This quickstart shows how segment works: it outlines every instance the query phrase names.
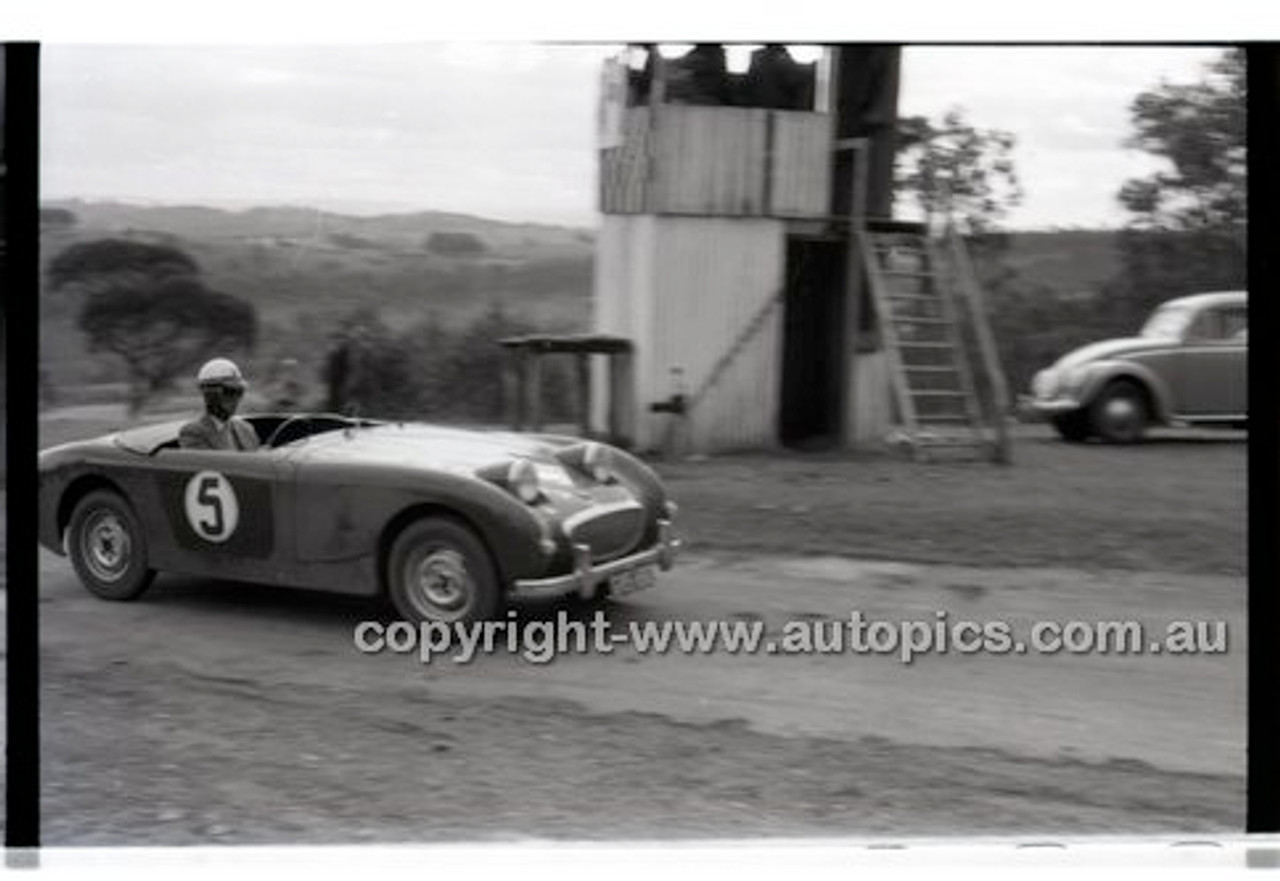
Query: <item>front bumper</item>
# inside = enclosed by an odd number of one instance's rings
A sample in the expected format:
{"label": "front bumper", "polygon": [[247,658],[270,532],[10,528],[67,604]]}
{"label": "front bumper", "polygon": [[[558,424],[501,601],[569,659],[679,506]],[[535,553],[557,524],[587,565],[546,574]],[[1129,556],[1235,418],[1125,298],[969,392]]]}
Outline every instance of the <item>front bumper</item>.
{"label": "front bumper", "polygon": [[1069,397],[1057,397],[1049,399],[1037,398],[1030,399],[1027,403],[1028,408],[1034,412],[1046,416],[1050,416],[1079,410],[1082,406],[1079,400]]}
{"label": "front bumper", "polygon": [[584,544],[574,544],[573,549],[573,572],[548,578],[515,580],[511,594],[517,598],[561,596],[574,593],[589,599],[595,594],[600,584],[611,576],[645,566],[656,565],[663,571],[670,570],[684,542],[675,533],[671,520],[658,520],[659,530],[657,542],[643,551],[596,565],[592,561],[590,547]]}

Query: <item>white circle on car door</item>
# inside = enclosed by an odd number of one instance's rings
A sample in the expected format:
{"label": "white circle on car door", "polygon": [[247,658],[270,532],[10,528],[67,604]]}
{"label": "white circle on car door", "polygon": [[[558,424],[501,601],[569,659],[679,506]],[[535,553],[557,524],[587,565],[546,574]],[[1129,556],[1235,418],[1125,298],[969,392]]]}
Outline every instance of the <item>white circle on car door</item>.
{"label": "white circle on car door", "polygon": [[184,500],[186,517],[193,531],[207,541],[218,543],[225,541],[233,534],[238,524],[239,514],[238,500],[230,481],[221,473],[213,471],[203,471],[194,475],[187,483]]}

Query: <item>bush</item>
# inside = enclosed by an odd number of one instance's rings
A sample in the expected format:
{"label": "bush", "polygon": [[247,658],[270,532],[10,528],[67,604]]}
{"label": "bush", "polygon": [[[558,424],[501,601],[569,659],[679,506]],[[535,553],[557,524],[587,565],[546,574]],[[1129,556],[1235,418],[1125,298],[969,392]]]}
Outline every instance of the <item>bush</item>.
{"label": "bush", "polygon": [[435,232],[428,237],[425,243],[426,250],[442,256],[465,257],[482,255],[487,252],[488,248],[484,241],[474,234],[463,232]]}
{"label": "bush", "polygon": [[[505,422],[504,371],[508,354],[498,341],[505,337],[538,332],[538,326],[508,313],[501,305],[495,305],[466,327],[451,331],[431,316],[395,335],[371,310],[361,310],[346,317],[336,331],[321,375],[328,389],[340,384],[344,390],[328,406],[340,410],[353,406],[362,416],[494,424]],[[543,363],[542,404],[545,421],[563,421],[574,418],[570,366],[567,359],[548,359]]]}
{"label": "bush", "polygon": [[375,249],[379,246],[374,241],[357,235],[345,233],[332,233],[327,236],[328,241],[335,246],[348,249],[363,250]]}

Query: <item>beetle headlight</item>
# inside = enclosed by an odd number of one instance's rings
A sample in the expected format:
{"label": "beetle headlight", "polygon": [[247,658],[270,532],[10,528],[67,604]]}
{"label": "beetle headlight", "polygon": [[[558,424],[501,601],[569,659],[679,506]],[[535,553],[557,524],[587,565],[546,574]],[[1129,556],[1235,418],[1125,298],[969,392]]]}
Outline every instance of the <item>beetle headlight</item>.
{"label": "beetle headlight", "polygon": [[532,504],[538,501],[542,494],[536,468],[529,462],[525,460],[516,460],[509,466],[506,477],[507,485],[520,500],[528,504]]}
{"label": "beetle headlight", "polygon": [[582,460],[582,468],[592,479],[600,483],[608,483],[614,480],[613,460],[608,448],[596,443],[589,443],[584,450]]}
{"label": "beetle headlight", "polygon": [[1032,383],[1032,390],[1035,397],[1045,399],[1051,398],[1057,393],[1058,379],[1056,372],[1051,369],[1044,369],[1035,374]]}
{"label": "beetle headlight", "polygon": [[1073,395],[1081,390],[1087,379],[1089,370],[1087,365],[1078,367],[1070,368],[1062,372],[1059,382],[1059,389],[1066,394]]}

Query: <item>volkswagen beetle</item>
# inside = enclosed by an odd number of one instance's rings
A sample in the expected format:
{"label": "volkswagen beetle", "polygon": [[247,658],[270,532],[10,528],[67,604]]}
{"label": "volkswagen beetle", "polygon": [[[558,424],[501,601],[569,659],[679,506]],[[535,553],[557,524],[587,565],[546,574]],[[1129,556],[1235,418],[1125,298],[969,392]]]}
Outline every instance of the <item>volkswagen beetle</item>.
{"label": "volkswagen beetle", "polygon": [[1082,441],[1094,436],[1111,443],[1137,442],[1151,424],[1180,424],[1245,427],[1247,423],[1247,294],[1243,290],[1192,295],[1167,301],[1155,309],[1137,336],[1089,344],[1066,355],[1034,376],[1030,407],[1051,422],[1062,437],[1070,441]]}
{"label": "volkswagen beetle", "polygon": [[658,570],[670,569],[682,544],[672,525],[677,510],[654,471],[620,449],[575,438],[495,432],[312,414],[247,416],[264,445],[257,452],[179,449],[178,422],[141,427],[48,449],[39,454],[39,534],[42,545],[69,558],[86,589],[104,599],[125,600],[140,596],[158,570],[365,595],[387,594],[405,620],[468,621],[493,617],[511,598],[568,595],[592,599],[650,587]]}

